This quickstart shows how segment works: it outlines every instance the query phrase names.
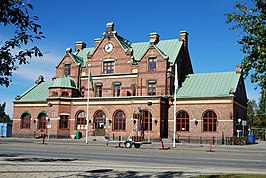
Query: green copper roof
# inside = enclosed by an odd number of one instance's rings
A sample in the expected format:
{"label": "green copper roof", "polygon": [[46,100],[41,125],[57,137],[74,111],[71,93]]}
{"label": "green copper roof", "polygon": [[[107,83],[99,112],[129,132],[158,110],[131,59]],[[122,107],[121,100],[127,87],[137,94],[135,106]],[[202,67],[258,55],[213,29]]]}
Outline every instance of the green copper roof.
{"label": "green copper roof", "polygon": [[236,72],[221,72],[220,73],[216,73],[194,74],[189,74],[183,83],[181,88],[177,91],[177,98],[184,98],[205,97],[217,97],[230,96],[234,96],[228,92],[231,90],[236,91],[237,86],[240,78],[240,74],[236,74]]}
{"label": "green copper roof", "polygon": [[79,51],[79,52],[74,55],[81,60],[82,60],[81,65],[82,67],[86,67],[87,60],[87,56],[89,52],[91,55],[94,51],[94,48],[84,48],[84,49]]}
{"label": "green copper roof", "polygon": [[72,88],[76,89],[77,87],[76,88],[76,83],[74,79],[68,76],[64,76],[60,78],[56,78],[53,83],[53,85],[49,88]]}
{"label": "green copper roof", "polygon": [[139,61],[144,54],[148,49],[150,45],[149,42],[141,42],[139,43],[132,43],[131,46],[133,50],[133,56],[135,60]]}
{"label": "green copper roof", "polygon": [[163,40],[159,41],[159,43],[155,45],[160,49],[163,54],[169,57],[169,62],[174,63],[180,50],[183,43],[182,41],[179,41],[179,39],[176,39],[172,40]]}
{"label": "green copper roof", "polygon": [[18,100],[15,101],[45,101],[49,95],[49,87],[54,83],[52,82],[43,82],[39,84],[37,84],[35,85],[28,90],[20,96]]}
{"label": "green copper roof", "polygon": [[132,43],[124,38],[118,35],[115,35],[116,39],[117,39],[124,49],[125,50],[128,48],[130,48]]}
{"label": "green copper roof", "polygon": [[[176,59],[181,47],[183,42],[178,40],[179,39],[174,39],[172,40],[161,40],[155,45],[156,47],[163,56],[164,58],[169,57],[169,61],[172,63],[174,63]],[[138,61],[142,59],[141,58],[148,49],[150,46],[150,42],[131,43],[123,38],[121,37],[119,38],[118,38],[122,46],[125,48],[131,47],[133,50],[133,55],[134,59]]]}
{"label": "green copper roof", "polygon": [[74,54],[69,53],[69,54],[74,61],[77,65],[82,65],[80,66],[84,67],[84,63],[83,60],[84,62],[83,58],[78,56]]}

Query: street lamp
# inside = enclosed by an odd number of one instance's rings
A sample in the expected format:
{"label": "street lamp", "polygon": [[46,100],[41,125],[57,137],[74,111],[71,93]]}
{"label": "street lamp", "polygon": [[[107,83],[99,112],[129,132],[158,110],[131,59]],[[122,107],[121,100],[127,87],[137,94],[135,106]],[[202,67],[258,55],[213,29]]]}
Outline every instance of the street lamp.
{"label": "street lamp", "polygon": [[48,113],[48,119],[47,132],[48,137],[47,138],[48,140],[47,141],[49,142],[49,134],[50,136],[49,129],[51,128],[50,121],[49,113],[51,117],[50,108],[53,106],[52,103],[48,103],[49,110]]}
{"label": "street lamp", "polygon": [[240,126],[241,122],[241,118],[238,119],[239,124],[238,129],[238,137],[240,137],[240,133],[241,129]]}

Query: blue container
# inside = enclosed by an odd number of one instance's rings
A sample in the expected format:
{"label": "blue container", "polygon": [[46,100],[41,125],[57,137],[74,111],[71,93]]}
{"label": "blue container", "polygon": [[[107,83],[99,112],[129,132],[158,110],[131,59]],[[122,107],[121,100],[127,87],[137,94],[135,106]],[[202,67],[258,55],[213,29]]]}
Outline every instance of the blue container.
{"label": "blue container", "polygon": [[255,144],[255,135],[254,134],[250,134],[249,136],[248,134],[248,140],[251,144]]}
{"label": "blue container", "polygon": [[0,137],[11,137],[12,128],[12,124],[8,123],[0,123]]}

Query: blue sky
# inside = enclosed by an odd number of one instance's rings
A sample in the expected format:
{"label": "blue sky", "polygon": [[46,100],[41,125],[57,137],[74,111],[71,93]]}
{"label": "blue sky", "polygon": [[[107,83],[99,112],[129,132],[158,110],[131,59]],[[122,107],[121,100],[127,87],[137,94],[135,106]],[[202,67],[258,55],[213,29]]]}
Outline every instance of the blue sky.
{"label": "blue sky", "polygon": [[[189,39],[188,46],[193,67],[195,73],[234,71],[238,63],[240,63],[244,55],[240,51],[241,46],[237,45],[237,41],[240,37],[240,31],[233,31],[229,30],[230,25],[225,23],[226,20],[225,13],[233,12],[236,1],[232,0],[188,0],[184,1],[178,0],[166,0],[162,1],[150,0],[136,0],[132,1],[112,0],[91,1],[85,0],[31,0],[34,10],[30,12],[33,15],[37,15],[46,39],[35,42],[45,54],[44,58],[36,59],[30,59],[30,65],[22,66],[14,74],[12,78],[13,81],[8,88],[0,87],[0,103],[7,102],[6,112],[12,117],[13,113],[13,106],[12,102],[17,95],[20,95],[32,86],[39,75],[43,75],[46,81],[50,81],[55,74],[55,65],[59,63],[65,53],[65,49],[69,47],[74,49],[76,41],[82,41],[86,42],[88,47],[94,46],[94,38],[100,38],[105,30],[107,22],[114,22],[116,31],[122,36],[130,41],[134,42],[149,41],[149,33],[156,32],[160,35],[160,39],[174,39],[179,38],[179,31],[186,30],[189,34]],[[259,91],[254,89],[255,85],[248,80],[245,80],[248,97],[250,99],[258,99],[259,95]],[[0,41],[11,36],[10,30],[4,29],[0,30]],[[241,3],[248,3],[250,0],[237,0]]]}

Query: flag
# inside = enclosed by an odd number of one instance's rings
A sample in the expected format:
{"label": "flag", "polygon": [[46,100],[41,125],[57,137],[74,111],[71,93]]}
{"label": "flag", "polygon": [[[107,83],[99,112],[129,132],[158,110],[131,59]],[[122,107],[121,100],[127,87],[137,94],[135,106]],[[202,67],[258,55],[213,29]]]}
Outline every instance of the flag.
{"label": "flag", "polygon": [[94,92],[94,87],[92,77],[91,72],[90,70],[89,81],[90,82],[92,87],[92,91]]}

